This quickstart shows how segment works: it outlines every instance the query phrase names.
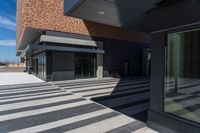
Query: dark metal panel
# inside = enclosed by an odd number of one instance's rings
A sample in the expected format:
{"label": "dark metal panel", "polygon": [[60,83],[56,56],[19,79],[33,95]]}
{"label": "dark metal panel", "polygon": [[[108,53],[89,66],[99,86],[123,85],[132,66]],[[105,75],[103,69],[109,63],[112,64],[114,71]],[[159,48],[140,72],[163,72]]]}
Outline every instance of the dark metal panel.
{"label": "dark metal panel", "polygon": [[165,61],[165,35],[161,34],[157,34],[152,36],[152,40],[151,49],[152,53],[151,64],[151,83],[150,100],[150,107],[152,111],[159,112],[163,112],[163,92],[164,81]]}
{"label": "dark metal panel", "polygon": [[52,71],[74,71],[75,66],[74,62],[75,58],[75,54],[74,53],[62,52],[51,52],[53,53],[52,56],[52,62],[53,60],[52,67]]}
{"label": "dark metal panel", "polygon": [[71,47],[56,46],[39,45],[33,45],[32,48],[34,50],[38,49],[41,50],[47,50],[60,51],[75,52],[91,53],[95,53],[104,54],[105,52],[104,50],[96,49],[83,48]]}
{"label": "dark metal panel", "polygon": [[200,1],[198,0],[183,0],[182,2],[176,3],[172,5],[160,8],[149,13],[146,16],[137,27],[138,27],[138,29],[152,32],[153,31],[158,31],[164,29],[190,24],[199,22],[200,25]]}
{"label": "dark metal panel", "polygon": [[84,3],[71,13],[71,16],[77,17],[77,16],[87,20],[90,20],[101,23],[105,23],[111,25],[119,26],[121,25],[120,20],[119,13],[118,15],[117,5],[113,3],[102,0],[86,0]]}
{"label": "dark metal panel", "polygon": [[200,0],[86,0],[78,6],[71,12],[70,16],[78,17],[83,19],[92,21],[105,24],[121,27],[131,28],[143,31],[150,32],[177,26],[190,24],[193,23],[200,22]]}
{"label": "dark metal panel", "polygon": [[[67,15],[82,18],[88,20],[111,25],[122,27],[127,27],[140,18],[149,10],[156,7],[153,5],[162,0],[151,0],[151,2],[148,0],[123,0],[85,0],[84,2],[77,4],[73,7],[73,11],[72,11]],[[68,0],[65,0],[65,6],[69,7],[67,4]]]}
{"label": "dark metal panel", "polygon": [[157,113],[152,111],[150,111],[148,115],[149,117],[148,119],[148,123],[147,123],[149,127],[161,133],[199,133],[200,129],[198,126],[194,126],[190,124],[180,121],[177,120],[168,115],[164,114]]}
{"label": "dark metal panel", "polygon": [[64,0],[64,14],[67,15],[71,14],[71,12],[75,9],[83,2],[85,1],[83,0]]}

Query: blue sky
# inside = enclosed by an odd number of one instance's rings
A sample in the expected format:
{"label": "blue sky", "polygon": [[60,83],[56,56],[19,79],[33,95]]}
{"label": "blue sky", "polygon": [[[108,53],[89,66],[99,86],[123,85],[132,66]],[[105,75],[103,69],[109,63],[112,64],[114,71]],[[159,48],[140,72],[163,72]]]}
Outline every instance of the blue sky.
{"label": "blue sky", "polygon": [[15,56],[16,52],[16,0],[0,0],[0,61],[3,61],[7,60],[12,61],[17,61],[17,57]]}

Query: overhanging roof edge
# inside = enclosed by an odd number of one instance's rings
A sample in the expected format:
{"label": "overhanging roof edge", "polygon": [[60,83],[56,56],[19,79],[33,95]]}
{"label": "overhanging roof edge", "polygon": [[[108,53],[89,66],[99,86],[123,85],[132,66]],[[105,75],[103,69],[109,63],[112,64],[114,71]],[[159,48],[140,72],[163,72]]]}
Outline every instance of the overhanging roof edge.
{"label": "overhanging roof edge", "polygon": [[67,47],[59,46],[54,46],[40,45],[35,45],[31,47],[33,48],[31,49],[36,50],[36,49],[43,50],[49,50],[58,51],[73,52],[77,52],[90,53],[105,54],[105,51],[101,49],[96,49],[82,48],[77,48],[69,47],[65,46]]}
{"label": "overhanging roof edge", "polygon": [[73,38],[63,37],[50,36],[46,35],[41,35],[40,40],[40,42],[45,42],[56,43],[67,44],[78,45],[83,46],[87,46],[98,47],[98,45],[102,45],[103,43],[104,42],[96,41],[86,40]]}
{"label": "overhanging roof edge", "polygon": [[87,0],[64,0],[64,15],[68,16],[78,7],[84,2]]}

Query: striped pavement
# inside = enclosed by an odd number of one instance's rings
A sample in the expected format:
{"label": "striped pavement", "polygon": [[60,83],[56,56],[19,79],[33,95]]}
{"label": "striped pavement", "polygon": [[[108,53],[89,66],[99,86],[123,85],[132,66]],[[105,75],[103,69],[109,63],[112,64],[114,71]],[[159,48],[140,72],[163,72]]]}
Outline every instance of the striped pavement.
{"label": "striped pavement", "polygon": [[[156,133],[147,127],[144,123],[127,116],[119,112],[113,110],[107,107],[93,101],[85,98],[80,95],[59,87],[57,84],[63,84],[60,82],[56,82],[55,84],[51,83],[26,84],[22,85],[8,86],[0,86],[0,132],[3,133],[11,132],[14,133],[34,133],[38,132],[45,133],[64,133],[62,132],[71,133],[132,133],[130,132],[139,133]],[[83,84],[79,81],[74,81],[74,85],[72,81],[66,83],[72,86]],[[97,82],[104,82],[104,80],[100,81],[96,80],[96,81],[88,80],[91,84]],[[111,82],[116,82],[116,79],[110,79]],[[128,82],[123,82],[124,84],[128,84]]]}
{"label": "striped pavement", "polygon": [[111,108],[129,116],[137,117],[138,116],[143,118],[137,118],[139,119],[145,121],[146,121],[147,117],[147,112],[149,108],[149,101],[150,85],[149,80],[143,78],[125,79],[121,79],[121,80],[113,78],[106,78],[101,80],[97,79],[79,80],[75,82],[69,81],[65,81],[57,82],[53,83],[64,89],[73,93],[84,97],[85,98],[90,99],[99,103],[103,105]]}

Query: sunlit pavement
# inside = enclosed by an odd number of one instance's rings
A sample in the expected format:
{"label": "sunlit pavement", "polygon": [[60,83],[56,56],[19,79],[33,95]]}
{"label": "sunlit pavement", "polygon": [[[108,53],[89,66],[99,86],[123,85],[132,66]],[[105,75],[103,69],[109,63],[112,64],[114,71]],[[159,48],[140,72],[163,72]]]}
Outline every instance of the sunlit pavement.
{"label": "sunlit pavement", "polygon": [[61,88],[73,93],[81,96],[85,98],[90,99],[103,105],[118,111],[124,114],[140,120],[146,122],[147,120],[147,113],[149,109],[150,103],[150,83],[148,79],[140,78],[135,78],[121,79],[121,80],[113,78],[104,78],[106,79],[99,80],[95,79],[91,79],[72,81],[67,81],[55,82],[53,83],[57,85]]}
{"label": "sunlit pavement", "polygon": [[[62,82],[51,83],[35,83],[23,85],[3,86],[0,87],[0,125],[1,133],[11,132],[20,133],[44,132],[53,133],[60,132],[83,133],[124,133],[128,132],[143,133],[156,133],[147,127],[146,124],[107,107],[81,96],[80,94],[77,94],[67,90],[60,86]],[[85,82],[86,84],[86,80],[74,81],[67,82],[68,86],[64,81],[65,86],[72,87],[76,85]],[[96,79],[94,80],[87,80],[87,85],[90,81],[90,83],[102,82],[108,81],[108,79],[98,80]],[[109,79],[111,81],[117,82],[116,79]],[[123,84],[128,84],[128,82],[123,82]]]}
{"label": "sunlit pavement", "polygon": [[28,74],[23,72],[1,72],[0,75],[0,85],[9,85],[20,84],[35,83],[40,83],[45,81],[42,81],[42,80],[38,78],[33,75]]}

